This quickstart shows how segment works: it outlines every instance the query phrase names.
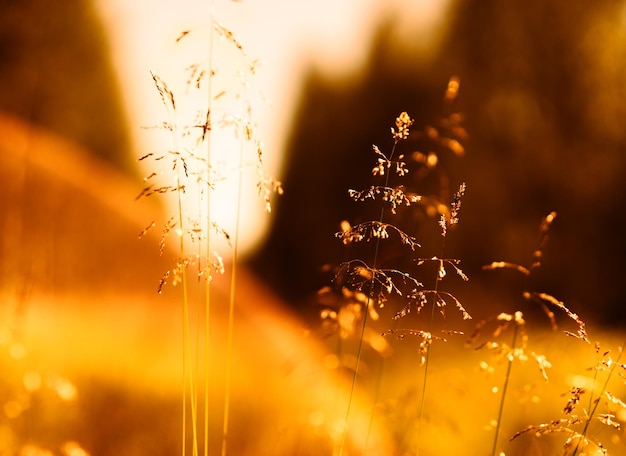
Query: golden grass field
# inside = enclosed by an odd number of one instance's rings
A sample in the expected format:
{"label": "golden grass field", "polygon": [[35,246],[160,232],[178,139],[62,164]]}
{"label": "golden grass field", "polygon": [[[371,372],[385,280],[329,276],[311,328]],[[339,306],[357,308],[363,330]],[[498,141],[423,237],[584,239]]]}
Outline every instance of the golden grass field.
{"label": "golden grass field", "polygon": [[[0,119],[0,171],[9,196],[2,199],[2,326],[0,333],[2,380],[0,391],[4,416],[0,423],[0,454],[39,455],[57,454],[126,455],[169,455],[181,452],[182,318],[175,286],[159,296],[156,292],[159,278],[168,267],[170,253],[159,256],[158,233],[138,240],[138,232],[161,214],[158,206],[134,200],[139,187],[66,141],[4,115]],[[315,321],[302,321],[264,285],[242,268],[238,279],[230,440],[232,455],[335,455],[347,403],[351,372],[338,365],[353,366],[354,347],[348,339],[338,352],[335,338],[318,339]],[[490,455],[498,400],[506,363],[494,360],[488,352],[465,347],[466,336],[453,335],[448,342],[433,344],[420,455]],[[565,436],[558,433],[538,437],[530,433],[507,445],[507,438],[527,426],[561,418],[571,385],[590,387],[597,359],[592,346],[548,329],[542,322],[529,329],[528,349],[544,354],[552,363],[545,383],[533,360],[514,362],[501,431],[501,445],[507,455],[560,455]],[[390,345],[384,356],[365,350],[350,420],[347,454],[412,455],[416,444],[416,419],[423,374],[415,339],[397,340],[392,334],[384,340]],[[222,412],[227,276],[216,279],[209,368],[211,429],[220,427]],[[626,450],[623,433],[597,423],[589,430],[614,455]],[[590,326],[590,338],[615,352],[623,336]],[[623,377],[613,378],[612,393],[623,394]],[[210,447],[219,449],[221,434],[216,430],[210,434]],[[616,408],[617,421],[624,422],[624,409]],[[387,323],[379,322],[375,332],[390,329]],[[370,412],[374,423],[368,435]],[[472,325],[461,328],[470,333]]]}

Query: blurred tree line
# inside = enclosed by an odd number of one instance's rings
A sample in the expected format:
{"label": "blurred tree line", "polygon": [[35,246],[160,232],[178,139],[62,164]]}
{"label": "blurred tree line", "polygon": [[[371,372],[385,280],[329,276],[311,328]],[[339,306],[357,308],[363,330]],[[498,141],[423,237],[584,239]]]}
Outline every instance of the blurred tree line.
{"label": "blurred tree line", "polygon": [[449,76],[458,76],[462,84],[456,108],[463,113],[469,136],[465,158],[440,160],[452,187],[468,182],[458,230],[449,236],[447,253],[460,258],[471,279],[468,287],[494,289],[494,280],[481,272],[481,266],[500,259],[527,265],[539,239],[539,223],[551,210],[558,213],[545,251],[544,266],[531,285],[537,291],[551,292],[586,319],[622,324],[626,315],[622,282],[625,276],[626,241],[623,235],[626,186],[626,129],[622,127],[626,116],[626,8],[624,1],[601,0],[592,4],[583,1],[537,0],[503,2],[496,0],[458,0],[451,8],[442,45],[434,59],[421,59],[394,39],[394,19],[384,21],[373,38],[368,67],[349,81],[330,80],[312,68],[300,104],[295,128],[291,134],[284,182],[285,194],[276,205],[277,220],[270,239],[254,260],[257,270],[293,302],[306,303],[329,278],[318,271],[322,265],[347,259],[345,247],[333,236],[342,220],[359,221],[364,207],[348,199],[347,188],[364,188],[371,185],[372,143],[383,148],[390,144],[389,128],[400,111],[409,111],[418,128],[442,116],[442,98]]}
{"label": "blurred tree line", "polygon": [[[400,111],[407,111],[416,119],[415,127],[426,125],[442,115],[442,96],[449,76],[459,76],[462,88],[455,108],[464,114],[469,137],[466,157],[458,159],[442,156],[440,163],[452,187],[464,180],[468,185],[458,229],[448,240],[448,252],[461,259],[474,284],[490,288],[494,284],[482,275],[481,266],[497,259],[527,263],[538,240],[538,226],[541,218],[554,209],[558,214],[546,249],[544,266],[534,285],[537,290],[551,292],[583,316],[609,322],[623,322],[626,314],[621,286],[625,274],[626,242],[623,235],[626,177],[626,130],[623,125],[626,114],[626,4],[621,0],[576,1],[536,0],[502,2],[497,0],[456,0],[450,9],[443,41],[434,58],[425,59],[413,53],[411,44],[394,39],[395,19],[383,18],[372,40],[368,66],[348,81],[331,80],[311,67],[290,137],[284,181],[286,194],[275,205],[275,223],[269,239],[249,261],[256,271],[297,307],[304,308],[329,277],[319,272],[322,265],[342,261],[347,252],[333,235],[342,220],[358,221],[363,208],[349,200],[346,189],[370,186],[371,144],[389,145],[389,128]],[[117,86],[107,56],[107,44],[90,1],[64,0],[51,7],[41,0],[1,3],[0,9],[0,109],[64,135],[130,173],[132,169],[127,123],[117,95]]]}

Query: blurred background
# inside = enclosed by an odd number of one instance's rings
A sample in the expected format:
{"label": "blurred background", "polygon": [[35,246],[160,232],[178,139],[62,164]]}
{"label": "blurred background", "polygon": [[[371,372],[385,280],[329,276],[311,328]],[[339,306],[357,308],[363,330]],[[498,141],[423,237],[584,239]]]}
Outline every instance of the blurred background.
{"label": "blurred background", "polygon": [[[469,137],[466,157],[450,165],[452,187],[463,179],[468,185],[461,237],[456,253],[472,272],[497,258],[523,262],[536,243],[538,221],[553,209],[559,214],[546,258],[546,286],[577,310],[593,307],[595,317],[610,323],[622,317],[620,284],[624,249],[621,233],[623,190],[624,41],[626,15],[622,1],[599,1],[590,9],[580,1],[566,6],[558,1],[502,4],[458,0],[454,2],[344,2],[340,5],[297,5],[293,2],[225,2],[217,10],[247,45],[247,53],[264,61],[257,84],[271,102],[255,106],[268,170],[285,182],[286,195],[277,202],[272,219],[262,215],[262,205],[253,204],[243,226],[255,226],[244,235],[254,269],[297,306],[318,287],[317,269],[338,259],[342,247],[332,237],[342,219],[353,219],[360,208],[347,199],[347,188],[367,185],[371,143],[386,146],[388,128],[401,110],[409,111],[419,128],[442,116],[442,96],[449,78],[456,75],[462,83],[456,109],[464,114]],[[164,113],[150,78],[151,69],[173,79],[179,67],[174,41],[181,31],[203,26],[203,2],[167,3],[66,1],[45,17],[32,13],[42,7],[36,0],[3,5],[1,110],[65,136],[132,177],[143,176],[147,170],[138,168],[136,158],[163,146],[141,128],[158,123]],[[253,201],[253,186],[245,195]],[[265,238],[268,222],[272,233]]]}
{"label": "blurred background", "polygon": [[[416,43],[421,43],[420,28],[401,36],[396,29],[403,12],[381,17],[367,41],[368,56],[360,69],[342,77],[331,77],[315,65],[308,72],[285,152],[284,195],[278,202],[272,233],[254,261],[256,269],[289,299],[301,302],[327,279],[315,274],[314,267],[339,261],[346,252],[330,234],[338,231],[340,220],[358,221],[362,207],[350,201],[346,188],[366,188],[371,182],[368,171],[374,164],[371,143],[384,148],[390,146],[389,128],[401,110],[414,115],[416,128],[435,122],[443,113],[442,97],[449,77],[458,76],[461,88],[455,109],[463,113],[469,136],[465,157],[440,163],[448,174],[453,192],[463,180],[467,185],[459,228],[449,239],[448,254],[460,258],[474,286],[494,286],[479,268],[499,259],[527,265],[539,239],[538,224],[551,210],[558,213],[545,251],[544,266],[535,286],[562,299],[575,311],[592,320],[621,326],[624,318],[624,297],[620,285],[624,276],[624,243],[622,232],[624,217],[626,130],[622,127],[626,108],[623,85],[626,61],[626,11],[623,2],[601,1],[590,7],[582,2],[542,1],[510,2],[458,0],[446,8],[445,21],[438,30],[442,35],[427,55],[416,50]],[[413,146],[428,150],[429,144]],[[311,268],[292,267],[309,263]]]}
{"label": "blurred background", "polygon": [[[269,170],[283,182],[285,194],[275,202],[271,216],[266,216],[252,189],[247,193],[244,250],[251,294],[263,292],[267,318],[276,323],[278,333],[286,335],[317,314],[316,292],[330,280],[324,266],[346,259],[346,249],[334,235],[343,219],[359,222],[363,209],[348,198],[347,189],[369,187],[373,164],[372,143],[384,149],[390,145],[389,129],[400,111],[408,111],[418,128],[435,122],[450,109],[461,111],[468,134],[463,157],[440,156],[448,193],[466,181],[460,225],[447,239],[447,255],[460,258],[474,291],[457,290],[469,311],[480,316],[493,310],[477,296],[484,291],[500,298],[500,285],[480,267],[499,260],[528,264],[539,239],[539,222],[551,211],[557,211],[541,270],[532,286],[560,298],[585,320],[622,330],[626,316],[622,288],[625,271],[624,209],[626,190],[626,89],[626,2],[612,0],[584,1],[540,0],[501,2],[496,0],[292,2],[271,0],[216,3],[216,13],[264,63],[257,84],[271,102],[255,106]],[[0,286],[4,302],[2,343],[14,361],[25,331],[32,348],[56,347],[54,356],[43,351],[44,368],[67,375],[89,368],[115,385],[135,375],[133,351],[116,356],[133,345],[141,353],[146,384],[165,374],[169,386],[175,384],[178,329],[170,329],[175,299],[155,297],[158,280],[171,259],[158,256],[158,232],[148,240],[136,241],[138,232],[168,211],[158,200],[134,202],[146,173],[136,158],[163,147],[141,127],[158,123],[164,115],[149,70],[173,79],[182,66],[174,43],[182,31],[207,25],[205,2],[142,2],[63,0],[51,6],[41,0],[0,3],[0,158],[3,194],[0,206]],[[77,421],[94,420],[108,396],[102,394],[86,417],[74,410],[67,433],[71,438]],[[452,108],[441,103],[451,76],[460,78],[460,93]],[[142,410],[150,399],[112,389],[120,402],[139,399]],[[423,191],[447,197],[438,180],[425,181]],[[432,256],[435,234],[424,231],[424,256]],[[103,440],[90,443],[108,450],[96,454],[125,454]],[[86,333],[92,341],[80,350],[62,348],[83,341]],[[145,449],[148,429],[131,444]],[[109,418],[112,423],[131,408],[127,403]],[[409,146],[426,153],[431,145],[418,142]],[[254,335],[259,322],[242,323]],[[179,444],[172,435],[169,449]],[[77,319],[86,327],[75,330]],[[150,454],[169,454],[155,448]]]}

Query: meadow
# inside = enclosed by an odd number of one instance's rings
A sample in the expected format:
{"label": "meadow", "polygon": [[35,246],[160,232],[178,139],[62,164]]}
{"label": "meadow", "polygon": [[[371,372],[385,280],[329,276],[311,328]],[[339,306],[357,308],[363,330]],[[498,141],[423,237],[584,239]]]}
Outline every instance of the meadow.
{"label": "meadow", "polygon": [[[455,165],[480,152],[472,148],[472,132],[462,111],[465,82],[454,74],[438,80],[437,115],[420,125],[409,109],[418,102],[408,101],[385,123],[360,133],[361,139],[384,138],[360,152],[352,174],[341,176],[342,192],[322,202],[346,212],[330,231],[320,230],[314,220],[307,231],[293,233],[300,243],[314,248],[332,238],[334,247],[316,253],[329,259],[320,264],[296,263],[282,266],[325,278],[303,311],[284,298],[247,263],[245,233],[261,227],[291,189],[266,170],[266,152],[257,121],[257,107],[265,101],[255,79],[263,70],[233,29],[213,16],[206,29],[182,29],[173,41],[188,62],[149,74],[155,100],[160,103],[157,123],[141,125],[142,134],[158,138],[137,159],[145,176],[133,179],[62,137],[11,116],[0,116],[0,173],[11,197],[2,199],[2,325],[0,329],[2,416],[0,423],[0,454],[23,456],[201,455],[592,455],[624,453],[625,389],[624,334],[618,327],[606,328],[591,305],[575,308],[554,293],[543,272],[551,267],[561,220],[557,206],[532,221],[531,239],[516,237],[521,257],[496,256],[468,274],[461,253],[488,240],[464,233],[464,218],[472,208],[473,176],[463,176]],[[201,56],[187,54],[185,46],[200,41]]]}

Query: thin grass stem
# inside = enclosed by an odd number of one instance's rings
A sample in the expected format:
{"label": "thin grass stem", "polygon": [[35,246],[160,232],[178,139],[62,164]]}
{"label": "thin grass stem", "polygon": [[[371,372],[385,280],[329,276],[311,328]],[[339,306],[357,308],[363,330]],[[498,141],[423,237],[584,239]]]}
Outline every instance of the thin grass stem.
{"label": "thin grass stem", "polygon": [[[586,420],[582,431],[572,454],[572,456],[576,456],[580,447],[581,442],[585,441],[589,426],[595,414],[601,398],[607,390],[610,381],[616,368],[619,364],[626,342],[624,342],[619,348],[619,353],[617,359],[611,362],[611,366],[604,383],[599,393],[590,410],[590,412]],[[591,403],[591,397],[593,397],[593,390],[590,399],[590,405]]]}
{"label": "thin grass stem", "polygon": [[385,366],[385,357],[382,357],[377,377],[375,394],[371,413],[370,418],[366,435],[365,448],[366,453],[368,448],[369,443],[369,439],[373,425],[373,423],[376,405],[379,401],[382,384],[382,379]]}
{"label": "thin grass stem", "polygon": [[[358,372],[361,360],[365,331],[367,323],[369,311],[372,301],[372,296],[374,288],[375,278],[376,273],[374,269],[372,276],[370,290],[366,303],[366,307],[363,316],[363,322],[361,328],[354,371],[349,395],[349,399],[345,418],[339,454],[341,456],[344,454],[345,445],[347,437],[349,418],[358,375]],[[375,269],[377,261],[380,239],[377,238],[373,263],[373,268]],[[381,210],[381,222],[383,214],[384,210]]]}
{"label": "thin grass stem", "polygon": [[222,439],[222,456],[226,456],[229,425],[231,397],[233,354],[234,328],[234,315],[236,299],[236,292],[238,265],[238,244],[239,235],[241,206],[243,183],[244,143],[242,138],[240,145],[239,170],[238,175],[236,205],[236,216],[234,236],[229,297],[229,310],[227,336],[227,357],[224,404],[224,413]]}
{"label": "thin grass stem", "polygon": [[229,426],[231,395],[232,369],[234,323],[235,289],[237,270],[236,262],[237,250],[237,242],[235,239],[235,244],[233,252],[233,263],[231,273],[231,280],[229,302],[228,327],[227,330],[226,369],[224,403],[224,414],[222,432],[222,447],[221,452],[222,456],[227,455],[227,446]]}
{"label": "thin grass stem", "polygon": [[[191,418],[191,422],[193,437],[193,455],[197,456],[198,448],[197,435],[196,404],[194,381],[194,374],[192,369],[191,348],[191,337],[187,272],[185,237],[185,225],[183,205],[182,185],[181,168],[185,167],[176,165],[177,201],[177,206],[180,264],[176,267],[180,267],[182,293],[183,355],[183,361],[182,428],[182,455],[185,456],[187,449],[186,445],[187,425],[187,401],[189,395]],[[170,124],[176,126],[175,112],[170,112]],[[176,134],[174,132],[173,137],[174,144],[173,145],[175,151],[179,150]],[[175,109],[172,102],[172,110]]]}
{"label": "thin grass stem", "polygon": [[185,313],[183,305],[183,314],[181,319],[183,328],[183,351],[182,382],[183,389],[182,400],[182,440],[181,444],[182,456],[186,456],[186,443],[187,421],[187,383],[187,369],[186,354],[185,331],[186,325],[184,315]]}
{"label": "thin grass stem", "polygon": [[425,405],[425,401],[427,386],[427,378],[430,356],[430,344],[426,350],[424,368],[424,378],[422,388],[422,393],[420,403],[420,411],[418,428],[417,433],[417,442],[416,455],[419,456],[421,448],[421,435],[424,413]]}
{"label": "thin grass stem", "polygon": [[[185,241],[183,211],[182,195],[180,189],[177,193],[178,199],[178,211],[180,235],[179,246],[181,260],[181,280],[183,299],[183,369],[184,375],[183,396],[183,455],[185,454],[186,428],[187,379],[189,382],[188,386],[190,404],[191,422],[193,438],[193,455],[197,456],[198,452],[196,405],[194,378],[192,367],[191,338],[187,274],[185,260]],[[181,181],[179,173],[177,179],[178,188],[181,188]]]}
{"label": "thin grass stem", "polygon": [[[512,368],[514,357],[512,354],[508,358],[507,369],[501,395],[496,424],[492,449],[492,456],[496,455],[498,441],[503,415],[506,396],[511,375]],[[519,324],[515,322],[511,349],[514,350],[517,342],[518,330]]]}
{"label": "thin grass stem", "polygon": [[[197,398],[195,382],[195,376],[192,367],[191,331],[191,327],[189,311],[189,305],[186,286],[183,286],[184,294],[184,302],[183,307],[184,311],[184,346],[186,363],[187,363],[186,369],[188,381],[191,420],[192,434],[192,455],[197,456],[198,454],[197,415]],[[182,282],[186,284],[186,275],[183,271],[182,276]]]}
{"label": "thin grass stem", "polygon": [[213,85],[213,79],[211,75],[213,74],[214,40],[213,24],[214,16],[214,1],[210,0],[209,5],[209,20],[208,65],[207,90],[207,112],[205,129],[206,133],[206,152],[207,174],[206,199],[205,205],[206,209],[205,257],[206,261],[204,306],[205,308],[205,319],[204,323],[205,329],[204,386],[204,456],[208,456],[209,438],[209,393],[210,377],[209,372],[210,360],[210,356],[209,352],[210,346],[211,284],[211,228],[210,179],[212,147],[212,121],[211,117],[212,111]]}
{"label": "thin grass stem", "polygon": [[209,353],[210,343],[209,339],[210,333],[210,279],[208,276],[205,280],[206,285],[205,294],[205,357],[204,362],[205,366],[204,373],[205,378],[204,381],[204,456],[208,456],[209,423],[209,374],[210,358]]}
{"label": "thin grass stem", "polygon": [[[435,311],[436,311],[438,291],[438,287],[440,280],[439,271],[443,266],[443,261],[440,260],[437,276],[434,288],[433,299],[429,324],[429,332],[431,339],[430,343],[427,345],[424,364],[424,378],[422,388],[422,393],[420,403],[420,410],[419,423],[417,435],[417,444],[416,455],[419,456],[421,448],[421,434],[425,408],[425,402],[427,387],[427,381],[430,357],[432,342],[432,334],[434,327]],[[443,238],[441,251],[443,253],[445,242],[445,237]]]}
{"label": "thin grass stem", "polygon": [[[353,377],[350,389],[348,404],[345,417],[339,452],[339,456],[343,456],[347,437],[350,412],[357,381],[358,373],[362,355],[365,332],[367,324],[370,306],[372,305],[372,298],[376,281],[376,269],[377,265],[381,239],[377,236],[376,240],[372,265],[372,277],[370,283],[370,289],[367,298],[366,304],[363,315],[363,322],[361,328]],[[385,209],[382,205],[379,218],[379,223],[383,224]],[[389,157],[389,162],[392,159],[397,145],[397,141],[395,141]],[[385,188],[389,185],[389,173],[385,174]]]}

